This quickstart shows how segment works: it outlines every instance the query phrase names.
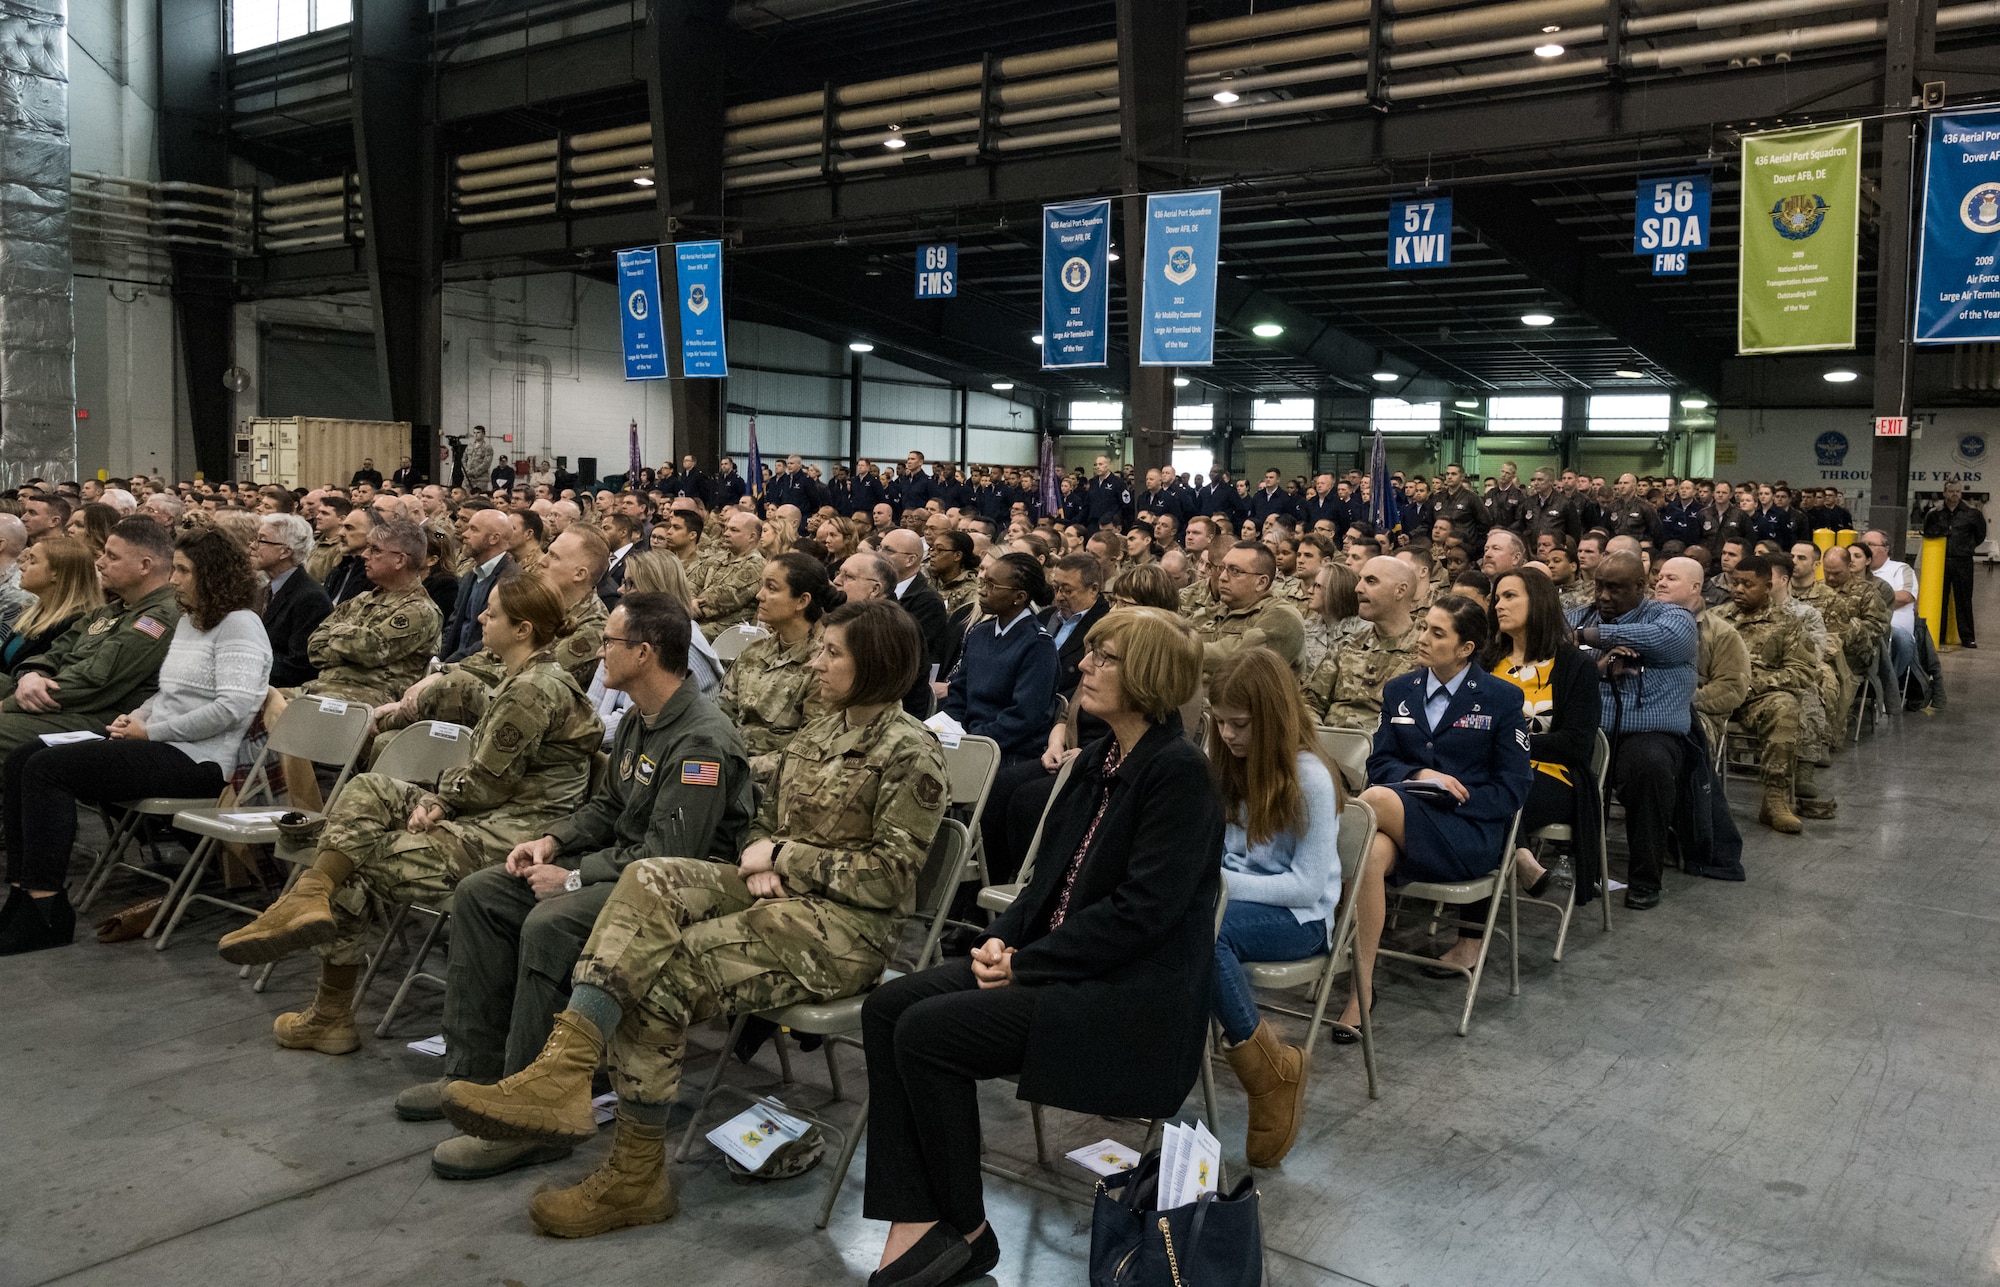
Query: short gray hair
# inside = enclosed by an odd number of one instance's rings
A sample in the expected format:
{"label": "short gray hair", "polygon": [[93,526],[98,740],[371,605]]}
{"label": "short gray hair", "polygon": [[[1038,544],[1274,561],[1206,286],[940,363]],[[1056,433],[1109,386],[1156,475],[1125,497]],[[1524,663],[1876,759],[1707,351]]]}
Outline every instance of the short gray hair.
{"label": "short gray hair", "polygon": [[278,513],[264,516],[260,523],[260,535],[267,534],[290,550],[295,562],[303,566],[312,552],[314,537],[312,526],[296,514]]}
{"label": "short gray hair", "polygon": [[370,533],[369,541],[387,551],[397,552],[405,555],[412,569],[422,569],[428,553],[428,541],[423,531],[417,524],[401,519],[378,522]]}

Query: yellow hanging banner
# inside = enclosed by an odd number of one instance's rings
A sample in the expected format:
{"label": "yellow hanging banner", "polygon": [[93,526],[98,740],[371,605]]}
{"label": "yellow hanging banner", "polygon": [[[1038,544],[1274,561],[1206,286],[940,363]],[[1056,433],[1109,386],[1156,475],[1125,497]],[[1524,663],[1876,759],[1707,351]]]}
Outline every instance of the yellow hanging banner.
{"label": "yellow hanging banner", "polygon": [[1853,348],[1855,344],[1858,268],[1861,126],[1858,122],[1745,136],[1742,141],[1742,188],[1739,263],[1739,349],[1740,354]]}

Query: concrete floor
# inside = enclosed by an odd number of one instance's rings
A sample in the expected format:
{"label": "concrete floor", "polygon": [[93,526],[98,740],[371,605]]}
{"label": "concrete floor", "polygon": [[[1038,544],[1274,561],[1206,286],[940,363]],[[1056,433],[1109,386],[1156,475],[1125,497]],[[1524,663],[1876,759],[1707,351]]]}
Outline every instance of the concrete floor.
{"label": "concrete floor", "polygon": [[[1284,1168],[1261,1178],[1270,1284],[1910,1284],[2000,1283],[2000,912],[2000,869],[1988,869],[1999,810],[1992,793],[2000,651],[1948,654],[1951,707],[1936,717],[1901,715],[1822,776],[1841,797],[1840,817],[1790,839],[1756,826],[1746,790],[1738,792],[1749,884],[1670,878],[1666,902],[1651,914],[1619,913],[1614,934],[1581,921],[1559,966],[1546,917],[1528,923],[1521,997],[1490,979],[1467,1039],[1453,1036],[1453,984],[1385,975],[1377,1021],[1385,1093],[1368,1101],[1356,1049],[1320,1045],[1308,1128]],[[305,998],[311,971],[293,962],[258,996],[209,950],[226,921],[219,912],[158,955],[146,944],[96,945],[0,960],[7,1039],[0,1051],[1,1284],[545,1284],[859,1284],[876,1261],[883,1230],[860,1219],[860,1159],[825,1234],[811,1231],[822,1175],[758,1191],[732,1185],[712,1153],[679,1169],[684,1209],[670,1225],[566,1244],[533,1233],[524,1206],[538,1184],[579,1176],[608,1146],[608,1135],[569,1161],[475,1185],[437,1181],[426,1160],[449,1127],[398,1123],[390,1097],[434,1066],[403,1043],[437,1031],[438,996],[421,992],[393,1038],[341,1060],[273,1048],[269,1020]],[[1002,1287],[1084,1282],[1089,1210],[995,1180],[987,1197],[1003,1246]],[[994,1152],[1032,1161],[1026,1112],[995,1086],[984,1114]],[[1240,1164],[1244,1101],[1224,1069],[1219,1133]],[[1102,1137],[1104,1123],[1055,1114],[1056,1152]],[[813,1097],[824,1096],[824,1067],[816,1057],[796,1061]],[[143,896],[137,882],[107,894],[107,911]],[[1981,577],[1988,621],[2000,620],[2000,598]],[[380,985],[363,1012],[371,1024],[388,997]]]}

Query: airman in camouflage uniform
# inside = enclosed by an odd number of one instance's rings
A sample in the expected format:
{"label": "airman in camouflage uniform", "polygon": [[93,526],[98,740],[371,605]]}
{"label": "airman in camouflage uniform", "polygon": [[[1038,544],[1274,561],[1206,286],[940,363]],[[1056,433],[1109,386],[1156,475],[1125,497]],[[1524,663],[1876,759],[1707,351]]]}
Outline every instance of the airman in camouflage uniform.
{"label": "airman in camouflage uniform", "polygon": [[1728,719],[1739,708],[1750,691],[1751,662],[1742,638],[1733,625],[1722,617],[1715,608],[1704,606],[1696,615],[1698,632],[1697,686],[1693,702],[1694,709],[1701,722],[1710,748],[1720,746]]}
{"label": "airman in camouflage uniform", "polygon": [[1801,700],[1810,694],[1816,698],[1819,669],[1816,654],[1798,617],[1774,602],[1752,612],[1731,603],[1711,610],[1722,620],[1734,626],[1747,651],[1752,669],[1747,697],[1733,717],[1761,742],[1761,770],[1765,802],[1759,819],[1779,830],[1795,834],[1801,827],[1790,806],[1790,788],[1801,740]]}
{"label": "airman in camouflage uniform", "polygon": [[716,701],[723,714],[738,727],[757,785],[768,791],[772,785],[780,754],[804,725],[826,713],[809,662],[824,632],[817,624],[797,643],[788,646],[773,632],[751,643],[725,673]]}
{"label": "airman in camouflage uniform", "polygon": [[1595,601],[1594,583],[1579,574],[1568,586],[1561,589],[1559,596],[1562,608],[1566,616],[1575,611],[1592,605]]}
{"label": "airman in camouflage uniform", "polygon": [[480,1138],[573,1141],[591,1135],[590,1077],[607,1046],[620,1115],[611,1158],[583,1186],[537,1194],[530,1213],[543,1228],[573,1236],[667,1218],[678,1205],[665,1171],[663,1128],[683,1070],[687,1027],[710,1018],[853,995],[878,979],[914,897],[917,879],[948,801],[947,774],[936,737],[892,703],[861,728],[850,728],[841,712],[815,720],[796,735],[782,757],[776,790],[765,796],[750,842],[773,841],[772,866],[785,896],[757,900],[737,868],[693,858],[652,857],[626,867],[573,973],[575,984],[616,1001],[620,1019],[608,1033],[575,1007],[559,1014],[547,1048],[529,1068],[490,1087],[455,1081],[444,1092],[444,1111],[458,1127]]}
{"label": "airman in camouflage uniform", "polygon": [[1211,622],[1219,607],[1211,579],[1204,573],[1196,576],[1190,584],[1179,592],[1179,611],[1198,631]]}
{"label": "airman in camouflage uniform", "polygon": [[1266,594],[1263,598],[1243,608],[1231,609],[1218,602],[1216,612],[1195,628],[1202,645],[1204,678],[1213,674],[1222,663],[1245,647],[1264,646],[1275,652],[1289,665],[1296,665],[1304,640],[1304,620],[1296,609],[1275,595]]}
{"label": "airman in camouflage uniform", "polygon": [[1415,618],[1403,633],[1385,636],[1369,622],[1339,638],[1329,655],[1302,685],[1307,706],[1319,725],[1373,732],[1380,723],[1381,695],[1386,682],[1417,667],[1416,646],[1422,622]]}
{"label": "airman in camouflage uniform", "polygon": [[741,555],[728,552],[725,546],[725,552],[706,567],[701,584],[693,591],[701,606],[699,620],[704,636],[712,642],[724,629],[751,619],[756,607],[756,595],[761,583],[764,557],[754,549]]}
{"label": "airman in camouflage uniform", "polygon": [[[505,678],[504,664],[493,650],[484,648],[461,662],[449,664],[419,692],[414,717],[391,712],[377,717],[377,731],[390,731],[415,721],[434,720],[474,726],[484,714],[491,696]],[[552,643],[548,656],[585,691],[594,678],[608,614],[596,593],[587,593],[566,612],[565,623],[568,633]]]}
{"label": "airman in camouflage uniform", "polygon": [[[472,733],[468,764],[443,773],[434,792],[371,772],[352,779],[329,812],[315,864],[288,893],[248,926],[221,939],[223,959],[242,965],[276,960],[306,946],[318,946],[324,965],[319,996],[307,1011],[279,1016],[274,1028],[280,1046],[343,1054],[359,1043],[352,1024],[354,977],[369,945],[369,930],[402,903],[440,901],[472,872],[502,861],[520,840],[542,834],[585,801],[593,756],[602,742],[603,727],[584,693],[544,650],[499,687]],[[411,831],[408,820],[419,807],[442,814],[425,829]]]}
{"label": "airman in camouflage uniform", "polygon": [[303,569],[311,580],[323,583],[328,575],[340,561],[345,552],[344,539],[337,528],[332,533],[317,535]]}
{"label": "airman in camouflage uniform", "polygon": [[443,621],[438,609],[419,582],[400,596],[374,589],[339,604],[315,630],[308,642],[308,658],[320,672],[314,680],[296,689],[279,690],[282,697],[320,696],[379,705],[398,699],[422,674],[439,644]]}
{"label": "airman in camouflage uniform", "polygon": [[962,570],[958,577],[950,581],[934,581],[934,587],[945,603],[947,615],[955,614],[968,605],[977,602],[977,577],[971,570]]}
{"label": "airman in camouflage uniform", "polygon": [[[1889,606],[1877,592],[1878,581],[1867,573],[1847,573],[1845,581],[1836,582],[1834,578],[1842,574],[1829,572],[1828,586],[1843,603],[1838,631],[1850,668],[1857,673],[1866,672],[1873,664],[1879,650],[1889,637],[1891,625]],[[1833,616],[1828,616],[1829,627],[1833,626]]]}

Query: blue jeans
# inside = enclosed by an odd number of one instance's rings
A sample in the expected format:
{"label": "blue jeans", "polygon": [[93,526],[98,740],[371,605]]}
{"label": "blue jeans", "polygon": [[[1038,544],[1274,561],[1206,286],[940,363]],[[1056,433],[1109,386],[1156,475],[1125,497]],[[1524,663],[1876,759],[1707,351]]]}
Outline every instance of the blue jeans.
{"label": "blue jeans", "polygon": [[1254,992],[1240,963],[1301,960],[1329,951],[1327,922],[1318,919],[1300,924],[1290,908],[1250,902],[1229,902],[1215,943],[1216,973],[1213,1007],[1226,1039],[1233,1045],[1249,1038],[1261,1022]]}
{"label": "blue jeans", "polygon": [[[1899,688],[1914,662],[1915,654],[1915,644],[1913,631],[1893,627],[1890,638],[1890,650],[1895,680]],[[1900,699],[1900,692],[1894,696]]]}

